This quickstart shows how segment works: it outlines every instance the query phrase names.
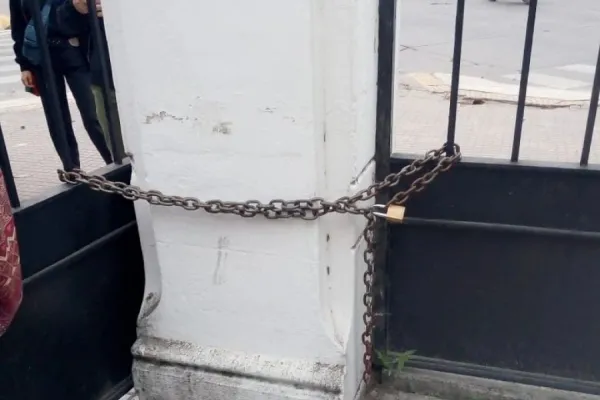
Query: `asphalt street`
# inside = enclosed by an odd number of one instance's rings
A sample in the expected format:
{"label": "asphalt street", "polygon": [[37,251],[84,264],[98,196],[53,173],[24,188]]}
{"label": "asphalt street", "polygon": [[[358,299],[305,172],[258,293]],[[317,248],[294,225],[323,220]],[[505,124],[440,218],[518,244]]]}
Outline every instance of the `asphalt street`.
{"label": "asphalt street", "polygon": [[[10,37],[10,31],[0,31],[0,102],[3,101],[17,99],[27,99],[32,96],[25,92],[20,81],[20,72],[18,67],[14,61],[14,56],[12,46],[13,43]],[[9,0],[0,0],[0,15],[10,15],[9,4]]]}
{"label": "asphalt street", "polygon": [[[580,157],[597,57],[600,43],[600,0],[579,0],[575,2],[560,0],[538,0],[538,5],[528,92],[529,96],[552,94],[553,104],[566,104],[566,108],[528,107],[525,114],[520,158],[535,161],[576,162]],[[463,153],[471,156],[507,159],[511,151],[516,111],[515,105],[492,100],[501,94],[510,103],[516,100],[523,54],[528,7],[519,0],[466,0],[460,84],[460,88],[487,100],[479,105],[459,104],[456,139],[463,147]],[[421,153],[444,142],[448,119],[448,94],[453,55],[456,0],[399,0],[396,70],[398,87],[394,109],[394,151]],[[592,142],[592,163],[600,162],[600,139]],[[438,94],[432,89],[441,84],[443,89]],[[572,103],[569,99],[585,100]],[[600,133],[596,127],[596,140]]]}
{"label": "asphalt street", "polygon": [[10,30],[0,31],[0,105],[2,101],[18,99],[31,98],[31,94],[25,92],[20,79],[20,70],[18,66],[14,61],[13,42],[10,36]]}
{"label": "asphalt street", "polygon": [[[589,90],[593,77],[593,72],[600,42],[600,0],[578,0],[572,3],[561,0],[539,0],[531,68],[530,85],[569,90]],[[482,78],[505,83],[518,83],[521,64],[528,7],[519,0],[466,0],[461,75]],[[456,0],[398,0],[398,40],[401,51],[396,61],[397,73],[451,73],[452,61]],[[12,54],[11,42],[7,32],[2,32],[0,39],[0,101],[28,98],[20,83],[20,75]],[[0,13],[9,14],[8,0],[0,0]]]}
{"label": "asphalt street", "polygon": [[9,15],[9,0],[0,0],[0,14]]}
{"label": "asphalt street", "polygon": [[[565,1],[561,0],[539,0],[531,68],[530,84],[569,90],[585,90],[591,86],[600,40],[600,0]],[[518,83],[522,60],[528,7],[519,0],[467,0],[465,8],[463,49],[461,75],[483,78],[495,81]],[[399,73],[451,73],[452,62],[456,0],[399,0],[398,37],[400,52],[395,64]]]}

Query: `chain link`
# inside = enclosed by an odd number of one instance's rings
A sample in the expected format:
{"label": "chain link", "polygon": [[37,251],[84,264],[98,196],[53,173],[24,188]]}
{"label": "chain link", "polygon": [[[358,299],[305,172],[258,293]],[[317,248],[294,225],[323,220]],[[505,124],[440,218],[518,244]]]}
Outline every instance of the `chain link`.
{"label": "chain link", "polygon": [[143,200],[153,205],[179,207],[189,211],[203,210],[213,214],[231,214],[249,218],[261,215],[269,219],[280,219],[297,218],[305,220],[314,220],[331,213],[362,215],[366,218],[367,222],[362,234],[366,246],[363,256],[366,267],[363,277],[365,288],[363,303],[365,307],[363,318],[365,329],[362,335],[362,342],[365,348],[363,357],[364,367],[363,381],[368,385],[372,376],[373,356],[373,329],[375,325],[373,310],[373,286],[375,275],[375,267],[374,258],[377,244],[375,234],[377,219],[373,212],[374,207],[364,204],[386,190],[398,186],[403,178],[416,177],[406,189],[398,191],[386,205],[404,205],[414,193],[422,192],[441,173],[447,171],[461,159],[460,147],[456,144],[451,147],[455,151],[451,154],[446,154],[446,144],[441,148],[427,152],[423,158],[416,159],[396,173],[389,174],[385,179],[357,192],[351,196],[343,196],[331,202],[319,197],[292,200],[274,199],[267,203],[256,200],[250,200],[243,202],[216,200],[203,201],[197,198],[166,195],[156,190],[144,190],[139,187],[121,182],[111,181],[102,176],[89,174],[80,170],[68,171],[58,170],[59,179],[66,184],[83,184],[96,191],[118,195],[128,200]]}

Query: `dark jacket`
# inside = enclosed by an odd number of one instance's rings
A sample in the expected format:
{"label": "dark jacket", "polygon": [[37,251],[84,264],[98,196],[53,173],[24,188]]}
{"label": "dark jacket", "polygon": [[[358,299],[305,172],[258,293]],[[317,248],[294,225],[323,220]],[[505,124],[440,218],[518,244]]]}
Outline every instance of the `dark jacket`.
{"label": "dark jacket", "polygon": [[[87,44],[87,39],[84,43],[84,45],[76,49],[68,44],[68,38],[76,36],[66,34],[58,29],[56,14],[56,7],[54,5],[50,14],[47,29],[47,37],[49,41],[52,41],[51,48],[52,61],[55,66],[60,65],[66,67],[79,66],[88,62],[86,58],[81,56],[88,53]],[[30,0],[9,0],[11,27],[11,35],[14,42],[13,48],[15,55],[15,61],[20,67],[21,71],[25,70],[30,71],[35,70],[37,66],[33,65],[23,54],[22,50],[26,28],[32,17],[32,12],[33,2]],[[37,0],[41,9],[47,0]]]}
{"label": "dark jacket", "polygon": [[[71,0],[67,0],[65,3],[57,7],[54,22],[56,24],[53,28],[61,34],[70,37],[78,37],[80,41],[88,50],[88,54],[93,84],[99,86],[103,86],[102,74],[101,55],[99,46],[94,41],[91,31],[91,24],[90,17],[79,13],[74,7]],[[111,89],[114,89],[110,58],[108,53],[106,39],[104,23],[102,18],[99,19],[100,31],[100,37],[103,41],[109,77],[109,84]]]}
{"label": "dark jacket", "polygon": [[[22,51],[24,39],[25,29],[31,18],[31,11],[29,2],[22,0],[10,0],[9,3],[10,11],[11,35],[14,42],[13,48],[16,62],[20,67],[21,71],[25,70],[30,71],[34,69],[28,59],[23,56]],[[43,2],[41,2],[40,7],[42,7]]]}

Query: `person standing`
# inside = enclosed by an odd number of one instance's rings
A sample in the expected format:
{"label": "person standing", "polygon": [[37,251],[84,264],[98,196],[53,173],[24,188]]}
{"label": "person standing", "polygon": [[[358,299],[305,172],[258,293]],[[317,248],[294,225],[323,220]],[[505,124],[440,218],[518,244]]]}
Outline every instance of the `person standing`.
{"label": "person standing", "polygon": [[[104,43],[96,43],[91,31],[88,0],[68,0],[57,8],[56,15],[57,28],[65,35],[88,39],[89,56],[92,81],[92,91],[94,95],[96,106],[96,111],[105,135],[106,141],[112,150],[109,119],[110,115],[104,106],[108,103],[115,117],[112,126],[116,138],[121,137],[121,131],[111,66],[106,39],[105,29],[102,12],[102,5],[100,0],[95,0],[96,9],[100,30],[98,39]],[[105,103],[103,87],[103,71],[102,58],[106,59],[106,65],[108,76],[108,86],[105,90],[108,95],[108,102]]]}
{"label": "person standing", "polygon": [[[91,77],[86,47],[79,38],[65,35],[55,28],[55,8],[67,0],[10,0],[11,32],[14,43],[14,52],[21,71],[22,81],[25,87],[31,90],[38,90],[41,98],[51,138],[65,170],[80,169],[80,158],[78,146],[73,128],[66,91],[65,79],[69,86],[81,115],[87,133],[106,164],[112,163],[112,156],[105,140],[103,132],[95,110],[95,103],[91,89]],[[56,91],[60,116],[52,112],[52,103],[55,99],[50,92],[42,68],[40,47],[32,20],[32,10],[35,5],[41,7],[42,19],[46,33]]]}

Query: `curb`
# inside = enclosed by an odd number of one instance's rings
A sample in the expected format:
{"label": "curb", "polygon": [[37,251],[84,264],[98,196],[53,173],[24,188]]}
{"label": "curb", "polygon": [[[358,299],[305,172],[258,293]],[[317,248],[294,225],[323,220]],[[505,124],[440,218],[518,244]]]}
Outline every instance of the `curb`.
{"label": "curb", "polygon": [[0,30],[9,30],[10,28],[10,16],[2,14],[0,14]]}
{"label": "curb", "polygon": [[[464,98],[493,101],[514,104],[518,104],[519,85],[496,82],[477,77],[461,76],[459,96]],[[544,108],[572,107],[577,106],[581,107],[589,105],[591,93],[587,92],[552,89],[529,85],[527,92],[526,105]],[[451,74],[435,73],[411,73],[404,76],[409,78],[428,91],[438,94],[449,95],[451,86]]]}

